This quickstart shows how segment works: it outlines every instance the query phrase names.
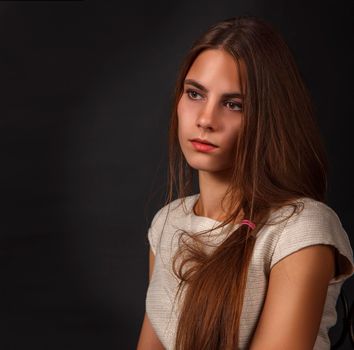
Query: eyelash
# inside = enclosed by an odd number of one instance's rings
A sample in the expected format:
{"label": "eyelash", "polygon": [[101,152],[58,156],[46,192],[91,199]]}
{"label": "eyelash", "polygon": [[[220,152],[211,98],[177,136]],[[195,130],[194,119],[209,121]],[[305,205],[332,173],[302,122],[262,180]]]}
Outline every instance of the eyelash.
{"label": "eyelash", "polygon": [[[236,109],[228,108],[232,111],[237,111],[237,112],[242,110],[242,104],[238,103],[237,103],[234,101],[226,101],[225,100],[224,105],[227,106],[227,104],[232,104],[238,107],[240,109]],[[196,94],[200,96],[202,95],[200,94],[194,90],[190,89],[187,89],[186,92],[188,96],[191,100],[197,100],[198,98],[191,97],[191,94]]]}

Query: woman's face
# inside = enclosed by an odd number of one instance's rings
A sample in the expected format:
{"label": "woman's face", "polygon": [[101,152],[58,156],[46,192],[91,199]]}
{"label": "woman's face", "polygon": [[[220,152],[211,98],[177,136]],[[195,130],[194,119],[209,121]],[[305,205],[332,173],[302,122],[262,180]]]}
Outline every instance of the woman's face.
{"label": "woman's face", "polygon": [[[236,62],[232,56],[224,50],[214,49],[208,49],[199,54],[188,71],[184,83],[184,90],[177,107],[178,121],[178,137],[182,151],[189,165],[195,169],[216,172],[231,168],[235,153],[237,136],[242,116],[242,105],[241,90]],[[192,140],[197,138],[208,141],[217,147],[205,146]],[[241,69],[244,69],[241,61]]]}

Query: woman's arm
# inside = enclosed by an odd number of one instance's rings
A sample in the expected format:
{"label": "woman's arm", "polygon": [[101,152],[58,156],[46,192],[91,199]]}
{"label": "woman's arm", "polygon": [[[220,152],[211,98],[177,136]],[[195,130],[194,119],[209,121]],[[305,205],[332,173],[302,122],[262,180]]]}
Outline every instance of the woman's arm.
{"label": "woman's arm", "polygon": [[320,244],[306,247],[287,256],[274,265],[271,270],[267,294],[261,315],[249,349],[254,350],[313,350],[318,333],[323,312],[329,281],[335,276],[335,247],[328,245]]}
{"label": "woman's arm", "polygon": [[[165,349],[158,338],[145,311],[145,314],[141,330],[140,335],[137,346],[137,350],[165,350]],[[153,272],[155,257],[150,247],[149,254],[149,283]]]}

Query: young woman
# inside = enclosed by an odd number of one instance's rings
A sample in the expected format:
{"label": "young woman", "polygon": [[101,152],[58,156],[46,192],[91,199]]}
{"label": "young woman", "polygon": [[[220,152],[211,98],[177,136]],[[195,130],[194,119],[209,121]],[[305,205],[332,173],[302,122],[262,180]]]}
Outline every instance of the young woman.
{"label": "young woman", "polygon": [[[336,323],[336,304],[343,282],[354,273],[353,252],[347,235],[335,211],[326,204],[327,174],[326,158],[310,97],[288,47],[280,35],[268,22],[252,16],[241,16],[217,23],[196,41],[183,62],[177,81],[169,135],[169,194],[165,204],[155,215],[148,232],[150,247],[150,274],[146,300],[146,311],[137,348],[141,350],[215,350],[219,349],[284,350],[331,349],[327,330]],[[198,176],[199,192],[193,195],[193,181]],[[172,199],[174,187],[178,198]]]}

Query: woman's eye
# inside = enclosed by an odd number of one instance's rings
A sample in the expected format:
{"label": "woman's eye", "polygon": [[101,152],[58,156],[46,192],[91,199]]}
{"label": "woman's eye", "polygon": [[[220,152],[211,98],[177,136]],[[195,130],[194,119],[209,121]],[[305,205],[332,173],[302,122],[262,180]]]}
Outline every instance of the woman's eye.
{"label": "woman's eye", "polygon": [[225,101],[225,104],[230,110],[235,111],[241,111],[242,109],[242,104],[231,101],[227,101],[226,103]]}
{"label": "woman's eye", "polygon": [[188,96],[192,99],[194,100],[199,99],[203,98],[202,97],[200,94],[193,90],[190,90],[190,89],[186,91]]}

